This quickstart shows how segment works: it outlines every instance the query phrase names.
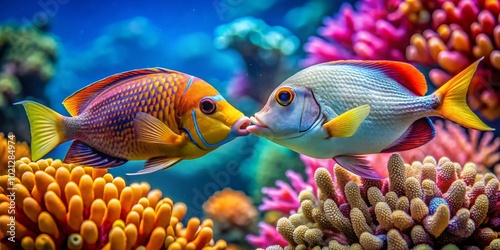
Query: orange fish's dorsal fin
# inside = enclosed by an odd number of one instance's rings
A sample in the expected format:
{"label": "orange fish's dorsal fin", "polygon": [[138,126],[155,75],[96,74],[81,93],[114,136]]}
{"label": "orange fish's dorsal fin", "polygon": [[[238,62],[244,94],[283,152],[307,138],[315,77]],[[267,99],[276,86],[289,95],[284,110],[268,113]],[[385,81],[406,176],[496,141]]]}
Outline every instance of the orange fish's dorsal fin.
{"label": "orange fish's dorsal fin", "polygon": [[430,141],[434,138],[435,134],[435,130],[430,119],[426,117],[417,120],[404,132],[402,136],[390,145],[381,151],[381,153],[385,153],[403,151],[412,149],[423,145]]}
{"label": "orange fish's dorsal fin", "polygon": [[96,96],[110,88],[119,84],[129,79],[136,77],[143,76],[151,74],[164,73],[179,73],[179,72],[162,68],[147,68],[145,69],[139,69],[115,74],[100,80],[88,85],[74,93],[68,97],[63,101],[63,104],[68,111],[72,116],[76,116],[80,114],[85,108],[91,100],[93,100]]}
{"label": "orange fish's dorsal fin", "polygon": [[327,63],[329,64],[338,64],[353,65],[365,68],[373,69],[378,70],[382,72],[387,76],[393,79],[415,94],[419,96],[424,96],[427,91],[427,86],[425,78],[423,74],[415,67],[408,63],[394,61],[380,60],[367,61],[355,60],[345,60],[343,61],[335,61]]}

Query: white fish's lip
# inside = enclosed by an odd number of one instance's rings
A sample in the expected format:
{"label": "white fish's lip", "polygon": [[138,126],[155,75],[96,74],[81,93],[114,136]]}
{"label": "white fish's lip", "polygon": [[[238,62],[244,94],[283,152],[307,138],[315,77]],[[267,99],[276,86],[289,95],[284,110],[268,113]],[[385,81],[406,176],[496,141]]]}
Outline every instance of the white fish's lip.
{"label": "white fish's lip", "polygon": [[262,127],[268,128],[263,122],[256,117],[252,116],[251,118],[250,116],[250,120],[254,126],[255,125]]}
{"label": "white fish's lip", "polygon": [[271,133],[271,129],[268,127],[260,120],[256,117],[252,116],[251,118],[250,116],[250,121],[253,123],[247,127],[248,132],[259,136],[263,136],[270,135]]}

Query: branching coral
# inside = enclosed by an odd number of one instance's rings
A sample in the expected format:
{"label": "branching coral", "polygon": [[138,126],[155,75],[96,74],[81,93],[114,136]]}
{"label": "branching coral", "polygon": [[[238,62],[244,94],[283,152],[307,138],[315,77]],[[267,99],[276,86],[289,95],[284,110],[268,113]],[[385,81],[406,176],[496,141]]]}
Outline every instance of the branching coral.
{"label": "branching coral", "polygon": [[[412,162],[421,159],[427,155],[431,155],[436,158],[447,157],[452,161],[457,162],[462,165],[468,162],[474,162],[477,166],[478,173],[485,174],[490,170],[495,171],[500,179],[500,138],[494,138],[493,132],[488,132],[481,134],[479,131],[471,129],[466,130],[460,126],[449,121],[435,121],[436,135],[434,139],[423,146],[410,150],[399,152],[405,162]],[[374,154],[368,156],[371,163],[380,167],[384,167],[391,154]]]}
{"label": "branching coral", "polygon": [[244,236],[255,231],[257,224],[258,212],[251,199],[242,192],[233,190],[229,188],[226,188],[221,191],[217,192],[206,201],[203,205],[203,209],[206,217],[214,221],[214,234],[217,238],[221,238],[230,243],[239,245],[243,245],[247,242],[243,242]]}
{"label": "branching coral", "polygon": [[246,65],[246,76],[236,76],[232,83],[228,94],[232,97],[237,98],[246,95],[261,103],[265,102],[270,92],[279,82],[279,72],[285,69],[282,59],[286,56],[292,54],[298,47],[299,40],[289,31],[283,27],[277,26],[270,26],[260,19],[247,17],[238,19],[228,24],[222,25],[216,28],[216,46],[221,49],[230,48],[237,50],[241,55]]}
{"label": "branching coral", "polygon": [[162,197],[160,190],[150,190],[149,184],[145,183],[127,185],[121,177],[115,178],[105,170],[77,166],[50,159],[32,162],[27,158],[23,158],[15,163],[16,176],[12,179],[5,175],[0,177],[0,236],[2,249],[58,249],[62,248],[77,249],[156,249],[224,249],[226,245],[225,241],[212,242],[213,222],[209,219],[202,221],[196,218],[190,218],[185,227],[180,221],[184,218],[187,208],[183,203],[173,203],[171,199]]}
{"label": "branching coral", "polygon": [[[15,137],[12,133],[10,135],[12,139],[8,139],[4,134],[0,132],[0,175],[8,175],[8,157],[12,152],[15,159],[19,159],[23,157],[30,157],[30,149],[26,142],[17,142]],[[9,150],[9,141],[11,141],[10,145],[14,147],[13,149]]]}
{"label": "branching coral", "polygon": [[[437,161],[431,157],[427,157],[421,162],[415,161],[411,165],[405,164],[399,155],[393,154],[388,163],[389,178],[379,181],[361,179],[360,184],[350,181],[344,184],[339,179],[333,180],[326,169],[320,168],[316,170],[316,181],[319,195],[315,196],[312,192],[307,190],[300,192],[301,204],[298,212],[280,219],[277,224],[277,230],[288,243],[287,249],[304,249],[316,247],[368,249],[407,249],[415,247],[428,249],[432,248],[468,246],[472,249],[488,247],[493,248],[497,241],[500,225],[497,221],[500,207],[499,180],[492,174],[477,174],[476,164],[468,163],[463,166],[444,157]],[[340,189],[344,195],[340,195],[335,199],[323,194],[330,194],[333,188]],[[335,171],[340,173],[340,167],[336,164]],[[276,245],[267,249],[282,249]]]}

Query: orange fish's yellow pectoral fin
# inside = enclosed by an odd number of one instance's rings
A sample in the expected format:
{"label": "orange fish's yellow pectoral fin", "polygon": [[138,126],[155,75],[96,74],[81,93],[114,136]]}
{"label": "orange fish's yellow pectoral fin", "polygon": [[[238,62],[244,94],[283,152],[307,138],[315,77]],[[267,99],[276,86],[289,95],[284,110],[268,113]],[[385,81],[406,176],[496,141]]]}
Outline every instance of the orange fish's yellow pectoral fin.
{"label": "orange fish's yellow pectoral fin", "polygon": [[495,130],[484,123],[470,108],[467,104],[466,99],[469,86],[479,63],[484,57],[482,57],[452,78],[432,94],[440,98],[440,104],[436,111],[437,114],[443,117],[459,124],[465,127],[485,131],[491,131]]}
{"label": "orange fish's yellow pectoral fin", "polygon": [[150,143],[169,144],[178,145],[182,144],[186,141],[184,137],[174,132],[164,123],[158,119],[146,113],[138,112],[134,120],[134,127],[137,140],[143,142]]}
{"label": "orange fish's yellow pectoral fin", "polygon": [[178,157],[172,157],[174,158],[166,157],[157,157],[147,160],[143,169],[135,173],[128,173],[125,175],[139,175],[151,173],[158,171],[158,170],[167,169],[173,166],[182,160],[182,158]]}
{"label": "orange fish's yellow pectoral fin", "polygon": [[328,138],[335,137],[349,137],[353,135],[357,131],[359,127],[369,114],[370,110],[370,106],[367,104],[354,108],[340,115],[328,122],[323,125],[323,127],[327,132],[329,136]]}

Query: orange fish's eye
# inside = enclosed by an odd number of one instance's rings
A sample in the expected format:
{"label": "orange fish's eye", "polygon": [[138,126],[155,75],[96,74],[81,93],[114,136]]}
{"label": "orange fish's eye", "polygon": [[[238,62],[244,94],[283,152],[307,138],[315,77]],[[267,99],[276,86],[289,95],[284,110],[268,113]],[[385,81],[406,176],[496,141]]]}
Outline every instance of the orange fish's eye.
{"label": "orange fish's eye", "polygon": [[294,98],[294,93],[292,89],[288,87],[284,87],[276,91],[275,98],[275,99],[280,105],[285,106],[289,105],[293,100]]}
{"label": "orange fish's eye", "polygon": [[200,100],[199,106],[200,110],[205,114],[210,115],[208,114],[213,114],[216,110],[216,101],[211,98],[204,98]]}

